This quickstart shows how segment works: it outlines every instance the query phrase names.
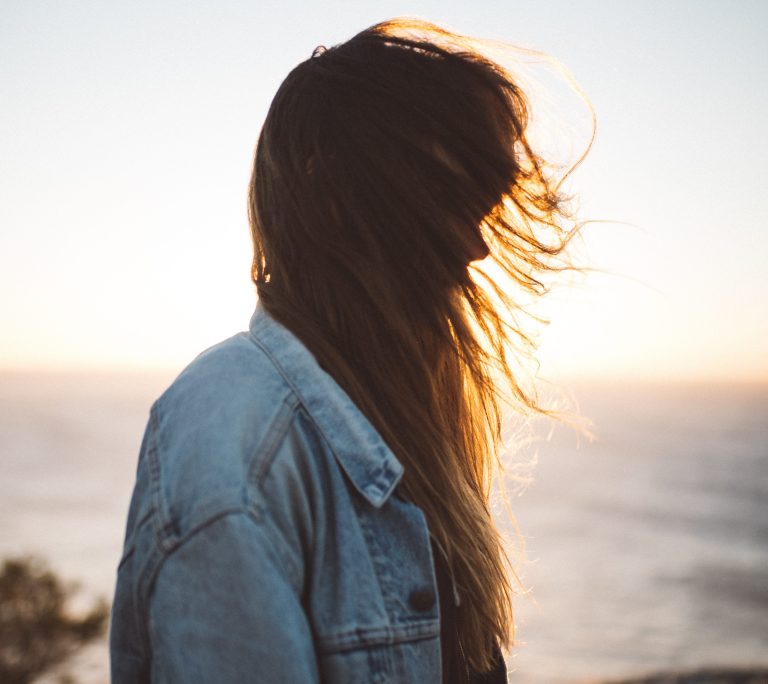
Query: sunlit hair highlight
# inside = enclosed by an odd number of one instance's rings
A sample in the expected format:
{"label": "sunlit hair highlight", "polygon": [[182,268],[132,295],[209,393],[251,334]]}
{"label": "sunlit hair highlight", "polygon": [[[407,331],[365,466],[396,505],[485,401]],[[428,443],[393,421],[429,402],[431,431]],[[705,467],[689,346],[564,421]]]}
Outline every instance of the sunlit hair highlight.
{"label": "sunlit hair highlight", "polygon": [[[249,195],[249,212],[254,248],[252,277],[264,308],[303,342],[369,419],[406,468],[398,494],[422,508],[436,546],[444,553],[459,594],[458,639],[470,665],[480,671],[490,668],[495,642],[510,647],[514,633],[510,568],[489,509],[489,492],[501,434],[501,405],[511,401],[523,412],[549,412],[516,373],[518,355],[532,355],[534,344],[517,320],[517,294],[538,296],[546,292],[546,275],[569,268],[565,250],[576,229],[550,165],[532,149],[526,136],[530,103],[509,72],[469,39],[423,21],[398,19],[374,25],[346,42],[315,53],[291,71],[276,94],[259,137]],[[504,281],[469,263],[486,256]]]}

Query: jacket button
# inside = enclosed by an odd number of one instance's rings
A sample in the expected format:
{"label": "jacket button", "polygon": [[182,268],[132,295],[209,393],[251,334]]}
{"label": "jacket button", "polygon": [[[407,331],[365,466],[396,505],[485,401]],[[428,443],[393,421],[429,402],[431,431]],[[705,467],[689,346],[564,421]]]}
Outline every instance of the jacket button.
{"label": "jacket button", "polygon": [[410,592],[408,599],[409,606],[414,610],[418,612],[426,612],[432,609],[436,601],[435,593],[429,589],[416,589]]}

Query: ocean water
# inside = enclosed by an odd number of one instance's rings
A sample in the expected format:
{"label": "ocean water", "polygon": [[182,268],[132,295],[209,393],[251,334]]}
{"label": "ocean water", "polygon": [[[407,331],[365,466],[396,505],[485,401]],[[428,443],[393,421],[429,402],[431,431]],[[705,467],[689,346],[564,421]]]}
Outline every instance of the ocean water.
{"label": "ocean water", "polygon": [[683,384],[651,385],[602,384],[575,389],[582,413],[592,418],[597,439],[590,444],[561,429],[550,442],[540,443],[534,483],[512,503],[531,561],[522,569],[531,597],[518,600],[518,633],[520,644],[510,662],[520,682],[572,682],[597,677],[619,677],[647,671],[707,666],[764,664],[768,662],[768,386]]}
{"label": "ocean water", "polygon": [[[593,419],[596,438],[592,443],[561,426],[546,440],[549,427],[534,425],[536,439],[514,457],[521,460],[537,455],[532,484],[509,498],[529,559],[516,565],[527,592],[516,599],[516,646],[509,661],[510,681],[524,684],[573,683],[683,667],[768,664],[768,385],[604,383],[572,387],[583,414]],[[81,582],[83,602],[94,595],[111,596],[140,441],[151,403],[173,377],[169,375],[81,374],[5,374],[0,378],[0,556],[27,553],[43,555],[62,576]],[[105,641],[88,648],[72,665],[82,684],[108,681],[108,661]]]}

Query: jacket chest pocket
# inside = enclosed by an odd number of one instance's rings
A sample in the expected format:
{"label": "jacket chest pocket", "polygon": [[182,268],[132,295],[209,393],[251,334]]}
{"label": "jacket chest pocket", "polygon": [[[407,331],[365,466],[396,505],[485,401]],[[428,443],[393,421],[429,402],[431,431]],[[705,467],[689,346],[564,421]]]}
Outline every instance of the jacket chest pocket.
{"label": "jacket chest pocket", "polygon": [[335,529],[326,541],[326,559],[313,603],[321,669],[325,681],[364,682],[439,681],[440,667],[439,626],[439,604],[428,530],[423,513],[415,506],[392,496],[378,509],[362,499],[355,499],[353,515]]}
{"label": "jacket chest pocket", "polygon": [[360,524],[382,594],[388,620],[396,633],[416,637],[420,635],[432,636],[436,627],[439,632],[438,595],[428,529],[421,509],[392,496],[381,509],[368,508],[360,514]]}

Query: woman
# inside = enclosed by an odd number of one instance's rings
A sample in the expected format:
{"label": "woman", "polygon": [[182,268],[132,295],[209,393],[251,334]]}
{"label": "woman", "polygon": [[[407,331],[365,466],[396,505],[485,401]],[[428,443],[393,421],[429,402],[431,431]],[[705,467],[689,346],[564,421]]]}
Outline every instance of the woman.
{"label": "woman", "polygon": [[508,72],[472,47],[472,42],[425,22],[395,20],[373,26],[337,47],[319,49],[290,73],[275,96],[258,140],[249,198],[258,303],[249,329],[200,354],[153,405],[142,445],[114,604],[111,635],[113,682],[503,682],[507,679],[501,649],[510,647],[513,628],[509,567],[488,504],[503,395],[513,397],[521,408],[545,411],[514,377],[508,350],[529,341],[515,325],[511,293],[470,264],[486,258],[526,293],[543,293],[542,274],[562,268],[560,257],[572,232],[563,229],[563,198],[526,138],[527,100]]}

